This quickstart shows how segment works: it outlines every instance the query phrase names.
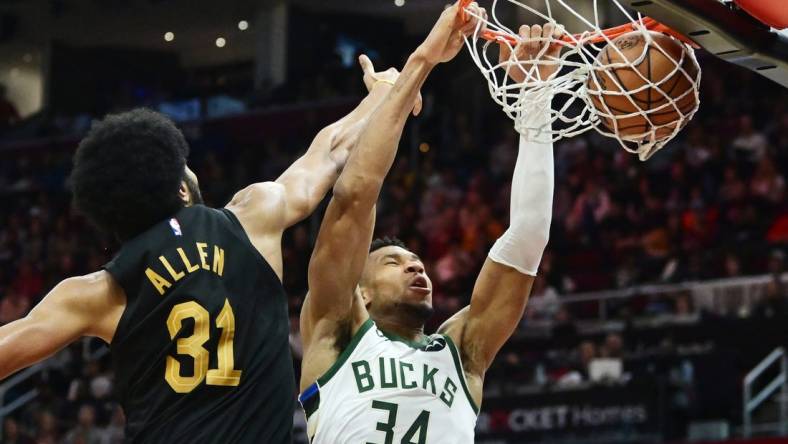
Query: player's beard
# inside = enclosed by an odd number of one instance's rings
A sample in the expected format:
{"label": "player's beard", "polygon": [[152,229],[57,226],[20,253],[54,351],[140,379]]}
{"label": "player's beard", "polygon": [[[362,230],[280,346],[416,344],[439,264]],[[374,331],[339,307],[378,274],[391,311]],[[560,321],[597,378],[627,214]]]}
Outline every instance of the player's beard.
{"label": "player's beard", "polygon": [[183,179],[186,185],[186,186],[190,193],[191,199],[191,205],[200,205],[204,203],[198,184],[190,177],[187,174]]}
{"label": "player's beard", "polygon": [[400,319],[407,325],[418,326],[422,326],[431,318],[434,313],[433,307],[425,303],[414,303],[396,302],[393,307]]}

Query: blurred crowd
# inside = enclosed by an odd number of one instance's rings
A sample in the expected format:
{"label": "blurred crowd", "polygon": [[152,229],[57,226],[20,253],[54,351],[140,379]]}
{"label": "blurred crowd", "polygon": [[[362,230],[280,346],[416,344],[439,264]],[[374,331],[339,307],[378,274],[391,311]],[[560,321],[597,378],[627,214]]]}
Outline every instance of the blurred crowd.
{"label": "blurred crowd", "polygon": [[[563,295],[653,283],[670,283],[781,272],[788,233],[788,209],[785,179],[788,169],[788,98],[784,90],[760,77],[709,60],[707,65],[719,73],[703,77],[701,111],[679,138],[645,164],[621,149],[616,142],[591,133],[556,144],[556,185],[552,233],[523,323],[547,320],[558,326],[571,326],[578,313],[560,303]],[[422,257],[434,282],[435,325],[468,303],[474,280],[491,244],[507,227],[510,181],[519,143],[510,121],[488,103],[473,109],[449,90],[427,89],[425,116],[409,125],[399,156],[387,180],[378,209],[377,235],[397,235]],[[99,238],[71,208],[65,185],[74,144],[56,143],[29,153],[24,147],[4,147],[0,174],[0,325],[24,316],[60,279],[97,270],[112,256],[116,246]],[[41,391],[34,405],[5,420],[3,443],[121,443],[123,416],[111,399],[111,375],[106,357],[79,343],[60,353],[50,368],[31,383]],[[198,173],[207,205],[222,206],[234,191],[254,181],[275,178],[305,148],[320,126],[307,110],[302,129],[271,138],[261,134],[255,143],[235,140],[233,134],[201,131],[190,127],[185,131],[193,148],[191,166]],[[294,349],[298,349],[297,314],[306,290],[306,271],[319,214],[288,231],[284,242],[285,286],[290,296]],[[574,371],[581,380],[587,372],[587,363],[596,357],[624,356],[628,346],[622,335],[603,335],[596,341],[578,340],[576,327],[566,345],[570,359],[558,379]],[[653,298],[616,313],[621,315],[694,317],[692,301],[686,294],[671,298]],[[767,300],[751,311],[758,316],[786,315],[788,293],[777,277],[769,286]],[[502,370],[521,362],[516,351],[502,355],[496,366]],[[327,88],[317,98],[330,99],[344,92]],[[530,380],[545,381],[544,368],[530,373]],[[4,117],[0,125],[15,125],[16,119]]]}

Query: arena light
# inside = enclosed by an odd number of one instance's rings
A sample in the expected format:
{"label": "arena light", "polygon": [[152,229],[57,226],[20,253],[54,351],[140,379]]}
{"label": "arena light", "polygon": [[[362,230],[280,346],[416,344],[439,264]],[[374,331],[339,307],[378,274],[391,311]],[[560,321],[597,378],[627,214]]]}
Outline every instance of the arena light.
{"label": "arena light", "polygon": [[404,6],[405,2],[405,0],[394,0],[394,4],[398,7],[400,7]]}
{"label": "arena light", "polygon": [[221,48],[225,47],[226,43],[226,42],[225,38],[221,37],[218,37],[215,42],[216,46],[220,48]]}
{"label": "arena light", "polygon": [[168,42],[170,42],[174,40],[175,36],[173,32],[166,32],[164,35],[164,40]]}
{"label": "arena light", "polygon": [[242,31],[244,31],[248,29],[249,28],[249,24],[246,20],[242,20],[238,22],[238,29]]}

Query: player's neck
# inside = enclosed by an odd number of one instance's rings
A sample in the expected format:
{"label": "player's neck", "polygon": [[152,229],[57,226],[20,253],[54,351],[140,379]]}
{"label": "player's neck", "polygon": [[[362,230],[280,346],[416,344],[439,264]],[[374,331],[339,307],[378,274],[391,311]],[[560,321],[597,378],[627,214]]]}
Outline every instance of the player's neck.
{"label": "player's neck", "polygon": [[400,319],[393,319],[388,317],[374,318],[375,323],[380,330],[388,334],[394,335],[412,342],[421,342],[425,335],[424,334],[423,325],[408,325],[408,323]]}

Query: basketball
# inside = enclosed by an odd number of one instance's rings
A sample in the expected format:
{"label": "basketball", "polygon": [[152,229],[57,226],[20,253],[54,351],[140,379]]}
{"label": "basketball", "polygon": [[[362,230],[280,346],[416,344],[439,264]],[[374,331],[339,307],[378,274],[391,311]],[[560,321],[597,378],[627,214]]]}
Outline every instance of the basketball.
{"label": "basketball", "polygon": [[[666,35],[651,31],[647,32],[651,41],[647,43],[642,31],[633,31],[616,38],[599,53],[596,64],[587,81],[587,90],[592,103],[598,112],[603,125],[624,140],[639,141],[648,139],[653,128],[656,140],[669,137],[677,127],[681,128],[690,120],[686,117],[697,107],[698,101],[692,86],[698,80],[699,68],[697,63],[680,42]],[[627,64],[620,67],[612,67],[618,64]],[[610,47],[614,44],[617,50]]]}

